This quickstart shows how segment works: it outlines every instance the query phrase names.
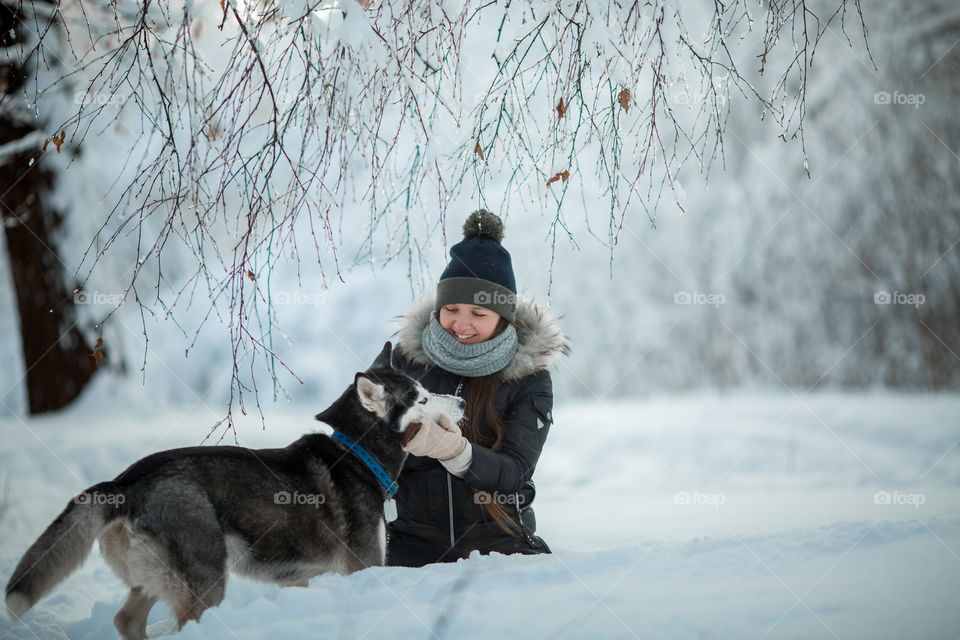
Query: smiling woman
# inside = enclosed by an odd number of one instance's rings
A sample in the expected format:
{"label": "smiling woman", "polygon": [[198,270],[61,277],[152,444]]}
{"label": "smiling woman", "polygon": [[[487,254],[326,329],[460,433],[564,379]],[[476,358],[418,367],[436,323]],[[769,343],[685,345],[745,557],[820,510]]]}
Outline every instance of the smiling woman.
{"label": "smiling woman", "polygon": [[474,344],[484,342],[506,327],[506,322],[496,313],[479,306],[470,304],[448,304],[440,308],[438,320],[442,328],[462,344]]}
{"label": "smiling woman", "polygon": [[551,316],[529,299],[518,296],[510,255],[502,245],[503,225],[500,219],[487,210],[471,213],[464,226],[464,240],[450,248],[451,258],[435,290],[416,300],[403,318],[397,341],[397,368],[419,380],[429,392],[457,395],[466,399],[466,417],[459,425],[425,420],[403,447],[410,453],[398,478],[398,518],[389,525],[387,561],[391,565],[418,566],[435,562],[451,562],[468,556],[471,551],[532,554],[550,552],[545,542],[534,534],[536,525],[532,507],[535,492],[532,476],[552,421],[552,384],[548,368],[567,350],[565,337]]}

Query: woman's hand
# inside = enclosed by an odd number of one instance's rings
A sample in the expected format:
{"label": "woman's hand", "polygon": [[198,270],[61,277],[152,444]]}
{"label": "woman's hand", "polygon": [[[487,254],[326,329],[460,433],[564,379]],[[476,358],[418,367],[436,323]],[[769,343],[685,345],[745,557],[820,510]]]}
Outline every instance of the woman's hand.
{"label": "woman's hand", "polygon": [[[409,425],[403,439],[403,450],[415,455],[430,457],[442,461],[451,459],[463,452],[467,444],[467,440],[462,434],[458,426],[451,421],[449,417],[442,415],[436,421],[426,418],[420,423],[413,423]],[[409,432],[413,432],[412,436],[407,436]]]}

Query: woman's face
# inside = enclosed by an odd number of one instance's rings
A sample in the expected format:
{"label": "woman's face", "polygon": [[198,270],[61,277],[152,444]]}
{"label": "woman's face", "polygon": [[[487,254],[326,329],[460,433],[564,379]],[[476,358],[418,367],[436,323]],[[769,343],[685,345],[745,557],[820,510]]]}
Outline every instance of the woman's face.
{"label": "woman's face", "polygon": [[481,343],[493,337],[501,317],[499,314],[479,306],[468,304],[451,304],[441,307],[438,319],[441,327],[445,330],[459,342],[465,344],[472,344]]}

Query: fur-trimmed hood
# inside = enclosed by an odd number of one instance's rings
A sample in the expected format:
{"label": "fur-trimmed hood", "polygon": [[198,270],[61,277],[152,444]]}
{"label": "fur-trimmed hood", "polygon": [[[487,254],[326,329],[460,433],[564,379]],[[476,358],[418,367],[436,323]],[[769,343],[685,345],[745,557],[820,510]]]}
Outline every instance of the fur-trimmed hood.
{"label": "fur-trimmed hood", "polygon": [[[501,372],[503,379],[508,382],[520,379],[537,371],[546,369],[557,362],[561,356],[569,352],[567,339],[552,314],[540,307],[529,297],[519,294],[517,300],[515,328],[518,336],[518,350],[513,360]],[[435,291],[427,291],[415,299],[405,313],[399,317],[400,327],[396,333],[396,348],[400,354],[415,364],[426,365],[433,364],[426,355],[422,346],[422,333],[431,320],[435,305]]]}

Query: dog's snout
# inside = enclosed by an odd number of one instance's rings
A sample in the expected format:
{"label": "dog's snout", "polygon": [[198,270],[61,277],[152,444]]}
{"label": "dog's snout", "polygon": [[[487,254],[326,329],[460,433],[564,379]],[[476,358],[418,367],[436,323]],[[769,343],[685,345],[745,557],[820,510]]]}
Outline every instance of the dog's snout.
{"label": "dog's snout", "polygon": [[466,405],[466,400],[459,396],[443,396],[443,400],[449,404],[446,406],[451,406],[456,410],[461,411],[465,409]]}

